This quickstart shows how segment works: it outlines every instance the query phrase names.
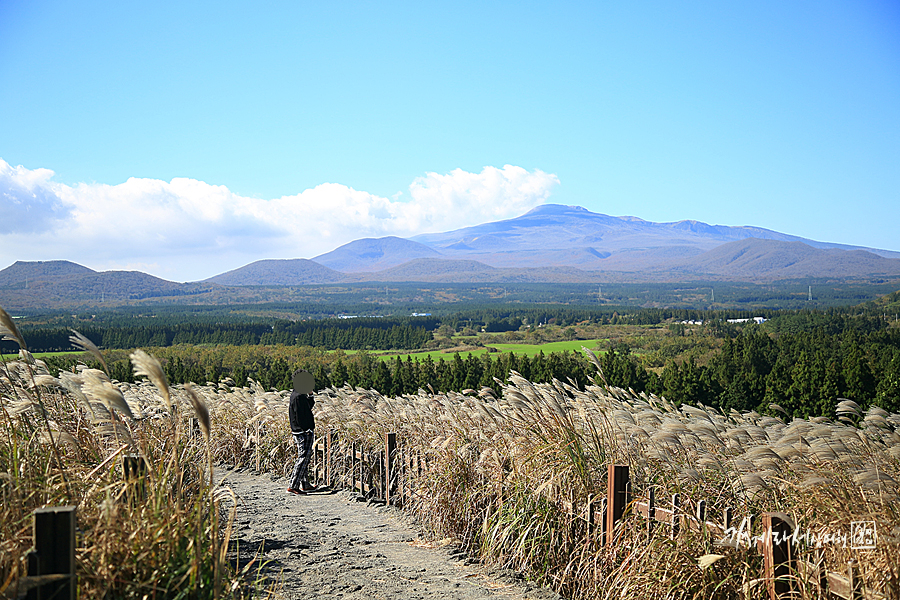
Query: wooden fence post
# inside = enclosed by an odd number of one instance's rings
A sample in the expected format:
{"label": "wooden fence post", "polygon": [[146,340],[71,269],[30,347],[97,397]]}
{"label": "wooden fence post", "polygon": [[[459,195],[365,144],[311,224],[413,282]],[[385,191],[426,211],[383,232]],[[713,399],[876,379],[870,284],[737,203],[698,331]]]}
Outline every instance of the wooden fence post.
{"label": "wooden fence post", "polygon": [[383,499],[384,497],[383,491],[384,467],[384,450],[379,450],[373,454],[373,461],[371,465],[370,478],[373,493],[372,494],[372,499]]}
{"label": "wooden fence post", "polygon": [[625,465],[614,465],[610,464],[608,470],[607,511],[606,510],[607,533],[606,544],[612,544],[617,536],[616,526],[623,517],[628,501],[627,488],[629,480],[629,467]]}
{"label": "wooden fence post", "polygon": [[815,588],[818,598],[828,598],[828,584],[827,571],[825,561],[825,552],[824,547],[818,547],[813,550],[812,575],[815,579]]}
{"label": "wooden fence post", "polygon": [[75,579],[76,507],[71,506],[36,509],[33,514],[33,532],[34,546],[28,556],[28,576],[61,575],[67,576],[61,581],[56,581],[28,590],[28,600],[75,600],[77,587]]}
{"label": "wooden fence post", "polygon": [[407,469],[405,448],[402,446],[397,449],[397,463],[398,477],[397,492],[400,505],[402,506],[406,504],[407,497],[406,478]]}
{"label": "wooden fence post", "polygon": [[793,586],[791,581],[796,572],[796,567],[794,555],[791,545],[791,536],[794,527],[792,521],[786,514],[765,512],[763,516],[764,539],[763,544],[765,575],[770,600],[777,600],[789,597],[792,592]]}
{"label": "wooden fence post", "polygon": [[852,600],[863,600],[864,596],[863,589],[863,581],[858,572],[858,564],[856,559],[849,559],[847,570],[848,574],[850,598]]}
{"label": "wooden fence post", "polygon": [[670,535],[670,539],[676,539],[680,531],[681,517],[681,505],[680,494],[676,493],[672,497],[672,515]]}
{"label": "wooden fence post", "polygon": [[350,458],[349,473],[350,477],[349,478],[350,487],[352,491],[355,491],[356,478],[355,477],[355,443],[351,442],[349,445],[349,454]]}
{"label": "wooden fence post", "polygon": [[147,471],[147,464],[143,457],[139,455],[128,454],[123,456],[123,471],[124,477],[127,483],[126,493],[132,502],[144,497],[145,493],[145,479]]}
{"label": "wooden fence post", "polygon": [[732,527],[732,515],[733,511],[731,507],[725,507],[724,512],[723,519],[724,531],[726,531]]}
{"label": "wooden fence post", "polygon": [[386,505],[391,505],[391,494],[393,470],[393,464],[396,453],[396,433],[385,433],[384,464],[384,497]]}
{"label": "wooden fence post", "polygon": [[608,512],[608,498],[604,497],[600,502],[599,514],[601,519],[600,526],[601,526],[600,541],[600,545],[606,545],[610,536],[608,536],[608,522],[607,518]]}
{"label": "wooden fence post", "polygon": [[324,456],[325,464],[325,485],[329,487],[333,485],[333,451],[335,439],[335,435],[334,430],[330,429],[326,432]]}
{"label": "wooden fence post", "polygon": [[651,485],[648,489],[648,502],[647,535],[647,542],[649,543],[652,537],[653,530],[655,526],[655,520],[656,502],[655,497],[656,487]]}
{"label": "wooden fence post", "polygon": [[585,519],[587,523],[587,529],[588,537],[593,536],[596,527],[595,512],[598,505],[593,499],[593,497],[589,495],[585,508]]}
{"label": "wooden fence post", "polygon": [[[260,471],[260,424],[258,419],[255,425],[256,432],[255,439],[255,454],[256,472],[259,473]],[[197,420],[196,419],[192,419],[192,423]],[[199,431],[199,421],[197,426]]]}
{"label": "wooden fence post", "polygon": [[[313,439],[313,450],[309,467],[309,472],[314,474],[315,486],[321,486],[325,478],[324,467],[327,441],[324,435],[320,442]],[[320,459],[320,448],[322,453]]]}
{"label": "wooden fence post", "polygon": [[696,510],[696,517],[699,522],[700,526],[700,532],[705,531],[706,519],[706,500],[700,500],[697,505]]}

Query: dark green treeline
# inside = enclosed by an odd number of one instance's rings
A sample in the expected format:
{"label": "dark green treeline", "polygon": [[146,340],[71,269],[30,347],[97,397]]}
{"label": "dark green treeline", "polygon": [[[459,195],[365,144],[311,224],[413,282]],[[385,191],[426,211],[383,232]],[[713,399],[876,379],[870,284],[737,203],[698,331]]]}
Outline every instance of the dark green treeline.
{"label": "dark green treeline", "polygon": [[[433,320],[413,319],[332,319],[325,321],[305,321],[301,322],[279,321],[273,324],[259,323],[178,323],[166,325],[153,325],[97,327],[79,327],[79,331],[100,347],[107,349],[126,349],[142,347],[165,347],[185,344],[266,345],[277,344],[320,347],[329,350],[341,349],[352,350],[383,350],[420,348],[433,338],[431,331],[437,324]],[[26,337],[30,349],[35,352],[61,351],[71,349],[69,328],[26,328],[23,333]],[[5,352],[17,352],[13,343],[6,341],[2,347]]]}
{"label": "dark green treeline", "polygon": [[[444,392],[490,387],[499,393],[500,385],[496,380],[505,381],[513,369],[532,382],[550,382],[553,378],[573,383],[581,389],[593,382],[597,369],[582,356],[574,352],[544,353],[531,357],[509,353],[487,353],[463,357],[457,353],[448,360],[427,358],[419,360],[395,358],[382,360],[365,352],[352,355],[324,352],[311,348],[300,349],[245,347],[222,347],[198,350],[190,347],[161,348],[152,350],[163,364],[168,380],[173,383],[200,382],[217,382],[229,376],[238,386],[245,386],[251,377],[267,389],[290,389],[291,375],[298,368],[307,369],[315,375],[318,389],[349,384],[358,388],[375,389],[384,394],[393,396],[415,392],[420,389]],[[109,360],[111,377],[120,381],[135,381],[128,358],[114,354]],[[72,369],[77,361],[71,357],[47,357],[46,361],[52,372]]]}

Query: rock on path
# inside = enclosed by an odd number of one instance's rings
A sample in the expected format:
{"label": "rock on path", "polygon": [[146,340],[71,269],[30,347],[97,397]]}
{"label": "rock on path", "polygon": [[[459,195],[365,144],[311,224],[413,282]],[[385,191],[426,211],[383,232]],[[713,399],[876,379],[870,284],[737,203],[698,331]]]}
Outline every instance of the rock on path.
{"label": "rock on path", "polygon": [[532,586],[510,571],[490,571],[466,558],[453,544],[424,542],[398,509],[359,502],[347,492],[325,493],[298,496],[288,493],[286,479],[220,469],[216,474],[220,485],[231,488],[237,496],[237,512],[228,556],[233,565],[238,558],[242,568],[259,552],[261,561],[268,561],[265,572],[269,578],[283,580],[282,596],[287,599],[333,598],[352,599],[419,599],[478,600],[492,598],[551,600],[560,597],[548,589]]}

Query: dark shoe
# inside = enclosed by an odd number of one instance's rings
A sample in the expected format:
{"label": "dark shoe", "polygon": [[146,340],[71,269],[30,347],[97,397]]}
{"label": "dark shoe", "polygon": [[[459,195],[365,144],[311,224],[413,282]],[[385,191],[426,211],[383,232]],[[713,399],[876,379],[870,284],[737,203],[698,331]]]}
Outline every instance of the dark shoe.
{"label": "dark shoe", "polygon": [[287,488],[287,491],[293,494],[298,495],[305,495],[305,491],[303,490],[292,488]]}
{"label": "dark shoe", "polygon": [[302,492],[307,493],[305,492],[310,492],[317,491],[319,487],[309,484],[304,484],[302,487]]}

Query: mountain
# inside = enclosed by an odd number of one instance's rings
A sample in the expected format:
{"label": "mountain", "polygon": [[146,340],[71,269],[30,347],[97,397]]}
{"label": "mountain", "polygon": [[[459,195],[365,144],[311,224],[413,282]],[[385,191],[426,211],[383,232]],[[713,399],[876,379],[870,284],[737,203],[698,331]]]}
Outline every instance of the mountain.
{"label": "mountain", "polygon": [[415,259],[397,267],[373,273],[355,274],[359,281],[408,282],[429,283],[576,283],[602,281],[607,280],[596,273],[571,268],[557,267],[510,268],[497,268],[476,261],[447,259]]}
{"label": "mountain", "polygon": [[345,275],[311,260],[305,259],[286,259],[282,260],[260,260],[205,280],[205,282],[228,286],[239,286],[270,285],[283,286],[330,283],[339,283],[349,280]]}
{"label": "mountain", "polygon": [[[570,266],[594,270],[641,270],[647,266],[646,261],[653,260],[653,249],[664,249],[663,256],[672,250],[681,255],[699,254],[729,242],[751,238],[789,242],[802,242],[814,248],[860,249],[850,246],[815,241],[756,227],[737,227],[710,225],[696,221],[681,221],[669,223],[655,223],[632,217],[615,217],[589,211],[581,207],[549,204],[537,207],[517,218],[483,224],[448,232],[419,235],[411,239],[434,249],[449,258],[467,258],[495,266],[533,266],[536,254],[543,265]],[[868,249],[864,249],[888,258],[900,258],[900,253]],[[514,265],[516,254],[524,253],[520,264]],[[582,255],[581,260],[563,251],[573,251]],[[585,253],[594,253],[598,258],[592,261]]]}
{"label": "mountain", "polygon": [[693,221],[654,223],[634,217],[614,217],[571,206],[542,205],[517,218],[483,224],[447,232],[420,235],[408,240],[396,237],[359,239],[312,259],[260,260],[197,283],[175,283],[134,271],[97,272],[69,261],[18,262],[0,271],[0,306],[19,310],[107,304],[171,302],[201,304],[244,302],[284,302],[313,293],[290,286],[379,282],[462,283],[614,283],[725,281],[759,283],[812,278],[840,281],[900,280],[900,253],[815,241],[756,227],[728,227]]}
{"label": "mountain", "polygon": [[[419,235],[407,240],[395,237],[356,240],[312,260],[357,280],[395,281],[508,281],[510,277],[524,277],[530,281],[601,281],[605,279],[671,281],[683,278],[734,278],[757,281],[791,278],[826,277],[850,278],[896,276],[900,253],[816,241],[753,226],[730,227],[689,220],[661,224],[633,217],[615,217],[589,211],[581,207],[549,204],[537,207],[518,217],[445,232]],[[478,269],[450,267],[440,261],[473,261],[483,266]]]}
{"label": "mountain", "polygon": [[114,271],[98,272],[72,262],[60,260],[56,261],[19,261],[0,271],[0,305],[17,308],[24,307],[35,309],[125,302],[152,299],[161,301],[205,294],[217,286],[203,283],[178,283],[165,280],[137,271]]}
{"label": "mountain", "polygon": [[885,258],[872,252],[861,250],[820,249],[801,242],[787,242],[752,238],[724,244],[686,261],[673,262],[667,265],[670,269],[675,268],[686,274],[728,276],[741,280],[777,280],[816,277],[840,279],[857,278],[861,276],[894,278],[900,276],[900,260]]}
{"label": "mountain", "polygon": [[330,252],[314,257],[312,260],[331,269],[343,272],[368,272],[379,271],[402,264],[415,259],[439,257],[441,253],[423,244],[393,236],[381,238],[365,238],[348,243]]}
{"label": "mountain", "polygon": [[20,285],[25,289],[29,282],[33,284],[40,282],[58,281],[83,275],[92,274],[97,272],[83,266],[66,260],[56,260],[54,261],[17,261],[12,265],[0,271],[0,288],[7,288]]}

